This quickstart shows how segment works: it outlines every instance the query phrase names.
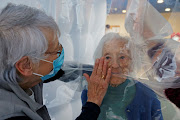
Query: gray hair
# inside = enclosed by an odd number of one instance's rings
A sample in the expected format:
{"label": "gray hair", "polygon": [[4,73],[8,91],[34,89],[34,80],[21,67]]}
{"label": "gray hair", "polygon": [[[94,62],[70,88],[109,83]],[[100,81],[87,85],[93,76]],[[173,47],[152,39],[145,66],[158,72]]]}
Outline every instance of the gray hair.
{"label": "gray hair", "polygon": [[[2,79],[7,79],[6,81],[11,81],[16,82],[17,80],[16,70],[14,66],[16,62],[24,56],[30,56],[28,57],[34,61],[32,62],[39,62],[39,60],[32,59],[35,58],[43,58],[45,52],[48,48],[48,42],[40,28],[46,28],[50,29],[54,31],[54,39],[56,35],[60,36],[60,32],[58,27],[52,17],[48,16],[42,11],[39,10],[35,8],[29,7],[24,5],[20,5],[8,4],[2,11],[0,14],[0,75]],[[7,74],[12,77],[8,78],[7,78]]]}
{"label": "gray hair", "polygon": [[[125,41],[129,42],[130,38],[126,36],[121,36],[117,33],[110,32],[110,33],[105,34],[100,41],[96,49],[93,58],[94,56],[94,60],[98,58],[102,57],[102,53],[104,45],[107,41],[110,41],[114,39]],[[129,45],[128,42],[127,45]]]}

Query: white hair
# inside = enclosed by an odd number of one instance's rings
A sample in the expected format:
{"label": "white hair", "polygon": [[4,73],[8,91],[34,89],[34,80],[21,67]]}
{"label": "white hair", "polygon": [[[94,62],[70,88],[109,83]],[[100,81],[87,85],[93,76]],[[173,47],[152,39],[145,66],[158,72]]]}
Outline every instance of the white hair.
{"label": "white hair", "polygon": [[96,49],[93,58],[94,56],[94,60],[98,58],[102,57],[102,53],[104,45],[107,41],[111,41],[111,40],[115,39],[123,41],[127,41],[127,46],[130,44],[128,43],[130,39],[129,37],[125,36],[121,36],[117,33],[110,32],[110,33],[105,34],[100,41]]}
{"label": "white hair", "polygon": [[138,54],[135,50],[134,52],[134,48],[136,47],[131,40],[130,37],[126,36],[121,36],[117,33],[111,33],[113,32],[109,33],[103,36],[98,45],[96,49],[93,58],[94,56],[94,60],[98,58],[102,57],[103,48],[105,43],[108,41],[114,40],[114,39],[127,42],[126,47],[130,52],[131,61],[132,63],[131,62],[131,66],[130,70],[131,68],[131,73],[129,73],[129,76],[134,76],[136,70],[135,67],[138,67],[136,65]]}
{"label": "white hair", "polygon": [[[39,29],[43,28],[47,28],[53,30],[54,34],[54,39],[57,34],[59,37],[60,33],[59,29],[52,17],[48,16],[42,11],[39,10],[35,8],[29,7],[24,5],[20,5],[8,4],[2,11],[0,14],[0,74],[1,78],[6,79],[10,81],[16,81],[17,77],[15,70],[16,72],[16,70],[14,66],[16,62],[24,56],[29,56],[33,61],[38,63],[39,61],[32,58],[43,58],[45,52],[48,48],[48,42],[45,37],[44,33]],[[11,76],[11,78],[7,78],[7,77]]]}

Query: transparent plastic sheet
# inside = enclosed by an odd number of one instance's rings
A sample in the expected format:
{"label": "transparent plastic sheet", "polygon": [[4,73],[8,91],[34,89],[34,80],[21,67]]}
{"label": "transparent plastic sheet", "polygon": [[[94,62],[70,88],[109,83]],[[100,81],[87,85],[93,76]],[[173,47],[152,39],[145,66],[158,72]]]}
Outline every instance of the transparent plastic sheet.
{"label": "transparent plastic sheet", "polygon": [[[45,96],[57,93],[55,96],[50,96],[45,98],[47,102],[46,103],[52,119],[59,119],[59,118],[63,119],[72,120],[76,118],[80,114],[82,105],[80,99],[82,88],[84,88],[82,74],[82,68],[83,64],[81,63],[92,64],[93,62],[93,51],[104,32],[106,13],[106,2],[103,0],[98,1],[92,0],[59,0],[59,5],[56,5],[56,17],[55,15],[56,20],[59,25],[61,33],[60,41],[65,49],[65,61],[71,61],[69,62],[65,62],[62,68],[65,72],[65,74],[62,78],[58,79],[63,82],[57,82],[51,84],[56,84],[57,88],[58,89],[52,90],[48,83],[45,88],[49,89],[43,91],[48,91]],[[63,83],[68,82],[67,84]]]}
{"label": "transparent plastic sheet", "polygon": [[[59,26],[61,33],[60,41],[62,44],[65,50],[67,55],[65,55],[65,61],[74,61],[78,62],[83,63],[93,64],[93,54],[98,42],[103,35],[104,34],[106,15],[106,1],[104,0],[50,0],[30,0],[32,1],[26,0],[2,0],[0,5],[0,9],[1,9],[7,5],[7,3],[21,4],[27,5],[33,7],[35,7],[44,11],[49,15],[53,17]],[[85,55],[88,54],[88,56]]]}
{"label": "transparent plastic sheet", "polygon": [[[81,99],[81,91],[88,85],[85,81],[84,77],[82,77],[83,70],[88,71],[92,71],[92,65],[94,61],[93,58],[93,54],[98,42],[104,33],[106,16],[106,0],[30,0],[32,1],[26,0],[1,0],[0,10],[5,7],[8,3],[21,4],[26,5],[40,9],[44,11],[49,15],[53,17],[60,28],[61,36],[59,40],[63,46],[65,53],[65,62],[62,68],[65,72],[65,75],[58,80],[49,83],[45,83],[43,89],[43,97],[44,103],[47,107],[52,120],[60,120],[58,119],[67,120],[74,120],[80,114],[82,106]],[[86,69],[86,65],[83,69],[84,63],[90,64]]]}
{"label": "transparent plastic sheet", "polygon": [[77,77],[75,81],[73,78],[73,81],[66,83],[63,82],[59,80],[57,80],[53,82],[47,83],[49,84],[44,84],[44,103],[47,107],[50,115],[53,120],[63,119],[72,120],[76,118],[80,114],[81,110],[81,102],[80,100],[81,92],[77,91],[78,88],[82,86],[79,86],[80,83],[78,83],[82,80],[81,77]]}
{"label": "transparent plastic sheet", "polygon": [[[171,5],[175,4],[171,14],[168,21],[151,5],[149,1],[145,0],[129,0],[128,2],[126,18],[125,27],[131,38],[130,41],[133,47],[130,49],[133,49],[132,53],[132,58],[134,59],[133,64],[133,71],[130,76],[143,83],[149,87],[156,92],[161,103],[161,108],[163,115],[164,119],[180,119],[179,114],[179,108],[168,100],[165,94],[165,90],[169,88],[173,88],[175,89],[180,88],[180,83],[179,64],[180,66],[179,56],[180,50],[179,52],[180,43],[170,38],[170,35],[174,32],[179,32],[177,28],[179,24],[177,24],[178,20],[179,19],[175,19],[175,15],[177,18],[180,14],[176,11],[179,9],[180,1],[164,1],[167,5],[171,4]],[[174,93],[177,98],[178,100],[178,94]],[[173,24],[170,23],[173,21]],[[174,112],[167,112],[172,111]]]}
{"label": "transparent plastic sheet", "polygon": [[[43,90],[47,92],[43,95],[45,96],[46,104],[52,119],[58,120],[59,118],[69,120],[73,120],[80,114],[82,106],[81,99],[81,94],[82,90],[86,87],[86,83],[84,77],[82,77],[84,70],[87,71],[92,70],[92,65],[94,61],[93,58],[93,54],[98,42],[104,33],[106,13],[106,2],[103,0],[60,0],[57,9],[56,13],[58,13],[56,16],[56,20],[59,25],[61,33],[60,42],[63,46],[65,51],[65,62],[62,68],[65,72],[65,75],[60,78],[58,82],[55,82],[45,85],[46,90]],[[90,65],[85,66],[85,63]],[[51,86],[52,87],[55,88],[51,90]],[[55,86],[50,84],[56,84]]]}
{"label": "transparent plastic sheet", "polygon": [[[129,8],[131,10],[128,10],[126,20],[126,24],[125,26],[131,37],[132,43],[136,46],[134,51],[139,53],[139,58],[135,57],[133,58],[138,59],[139,65],[138,63],[136,64],[138,69],[141,68],[145,69],[145,73],[151,74],[146,70],[155,69],[159,72],[160,76],[156,76],[155,74],[151,75],[151,79],[153,79],[149,81],[157,81],[160,83],[165,83],[164,87],[169,87],[168,85],[169,83],[171,87],[173,82],[177,82],[175,83],[177,84],[173,85],[176,89],[179,85],[177,79],[179,76],[179,69],[178,71],[179,65],[179,58],[178,56],[180,51],[179,50],[179,42],[175,41],[171,39],[165,39],[165,37],[167,37],[173,33],[173,31],[171,25],[159,12],[155,10],[151,4],[144,0],[140,1],[132,1],[137,3],[138,4],[143,7],[131,8],[133,9]],[[137,78],[143,78],[143,74],[137,74]],[[175,6],[175,10],[179,4],[178,0],[176,3],[175,1]],[[153,58],[151,54],[155,54],[157,56]],[[167,61],[169,60],[172,62],[168,64]],[[155,46],[157,46],[157,48],[151,49]],[[153,19],[146,19],[148,18],[152,17],[151,18],[153,17]],[[147,78],[144,79],[150,79],[147,76],[146,75]],[[167,63],[170,67],[168,68]],[[131,3],[131,5],[136,3]],[[140,12],[138,13],[137,11],[142,11]],[[135,16],[134,18],[131,16]],[[141,45],[140,47],[137,45]],[[165,71],[165,69],[169,70]],[[171,80],[167,79],[171,78]],[[141,12],[146,11],[143,13]],[[156,51],[157,55],[155,53]]]}
{"label": "transparent plastic sheet", "polygon": [[56,11],[58,12],[60,16],[57,21],[60,27],[60,28],[64,28],[61,32],[61,36],[60,40],[64,47],[66,52],[67,56],[65,54],[65,61],[73,61],[81,63],[92,64],[93,64],[93,54],[98,42],[103,35],[105,26],[104,27],[106,16],[106,2],[103,0],[95,1],[97,0],[69,0],[67,1],[65,0],[60,2],[60,6],[61,10]]}
{"label": "transparent plastic sheet", "polygon": [[[65,72],[65,75],[59,81],[55,81],[44,85],[44,102],[48,109],[51,116],[52,120],[60,119],[73,120],[81,113],[81,102],[80,98],[82,90],[87,89],[87,84],[82,76],[83,73],[91,73],[92,69],[93,58],[92,56],[95,50],[98,45],[101,38],[104,33],[105,19],[106,12],[105,7],[105,0],[98,0],[91,1],[81,0],[48,0],[20,1],[14,0],[13,2],[17,4],[21,3],[43,9],[50,15],[54,17],[56,21],[60,26],[61,34],[60,42],[62,43],[65,50],[65,61],[72,61],[70,62],[65,62],[62,68]],[[136,0],[129,1],[130,6],[129,9],[133,14],[133,19],[137,19],[136,14],[140,20],[137,20],[141,26],[135,25],[136,30],[135,31],[133,23],[128,23],[126,27],[128,26],[127,30],[130,34],[133,47],[126,47],[133,49],[134,52],[139,54],[135,56],[132,56],[135,60],[133,64],[135,69],[132,73],[128,74],[127,73],[115,75],[122,78],[126,77],[130,78],[125,83],[115,87],[110,86],[101,108],[102,111],[100,115],[99,119],[125,119],[128,117],[124,114],[132,112],[131,109],[126,109],[126,107],[122,105],[123,103],[126,105],[132,101],[136,91],[136,86],[142,86],[149,90],[149,87],[159,94],[158,98],[161,103],[161,108],[164,119],[172,119],[177,120],[180,118],[179,109],[173,104],[165,98],[163,91],[166,88],[172,87],[177,88],[179,87],[179,83],[175,77],[175,76],[165,79],[169,82],[161,80],[161,82],[157,81],[156,76],[147,71],[152,68],[153,64],[149,58],[147,52],[149,49],[149,44],[156,44],[156,41],[160,41],[162,40],[173,32],[172,28],[177,25],[171,25],[158,14],[156,15],[157,19],[161,19],[163,24],[154,24],[157,20],[152,21],[152,17],[146,15],[149,14],[144,13],[147,9],[151,10],[152,6],[148,3],[144,2],[143,4]],[[179,46],[177,42],[167,42],[171,39],[167,40],[166,45],[175,56],[176,62],[179,62],[178,56],[179,52],[178,51]],[[148,25],[149,29],[143,34],[148,35],[150,30],[153,33],[144,40],[143,37],[140,33],[144,32],[146,24],[144,20],[149,21]],[[134,106],[133,108],[135,109],[143,112],[144,108]],[[174,9],[178,9],[180,3],[176,2]],[[149,96],[149,92],[145,91],[143,95]],[[121,107],[121,105],[123,106],[121,113],[117,113]],[[144,83],[143,85],[139,85],[138,81]],[[179,14],[170,16],[173,21],[173,16],[177,16]],[[151,96],[155,100],[156,96]],[[125,101],[127,97],[130,101]],[[130,99],[128,95],[132,95]],[[139,7],[142,9],[138,11]],[[177,67],[178,68],[178,63],[176,63]],[[84,65],[89,64],[91,65]]]}

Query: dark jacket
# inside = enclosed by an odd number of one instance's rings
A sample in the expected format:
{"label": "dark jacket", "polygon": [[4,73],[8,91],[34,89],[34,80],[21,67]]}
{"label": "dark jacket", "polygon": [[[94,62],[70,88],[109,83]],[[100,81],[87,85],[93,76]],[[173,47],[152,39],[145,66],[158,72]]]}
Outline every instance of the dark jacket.
{"label": "dark jacket", "polygon": [[[162,120],[163,118],[161,111],[161,108],[159,100],[157,98],[155,93],[150,89],[141,83],[140,82],[136,82],[136,91],[135,96],[131,103],[127,106],[126,111],[126,113],[128,120]],[[87,102],[87,90],[84,90],[82,93],[82,101],[84,104],[86,100]]]}

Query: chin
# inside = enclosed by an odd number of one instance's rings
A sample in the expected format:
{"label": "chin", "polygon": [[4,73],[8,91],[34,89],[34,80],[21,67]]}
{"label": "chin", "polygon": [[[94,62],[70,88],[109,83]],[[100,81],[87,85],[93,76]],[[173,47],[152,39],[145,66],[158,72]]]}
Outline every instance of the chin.
{"label": "chin", "polygon": [[113,75],[110,81],[110,86],[115,87],[116,87],[126,81],[126,78],[117,77],[113,77]]}

